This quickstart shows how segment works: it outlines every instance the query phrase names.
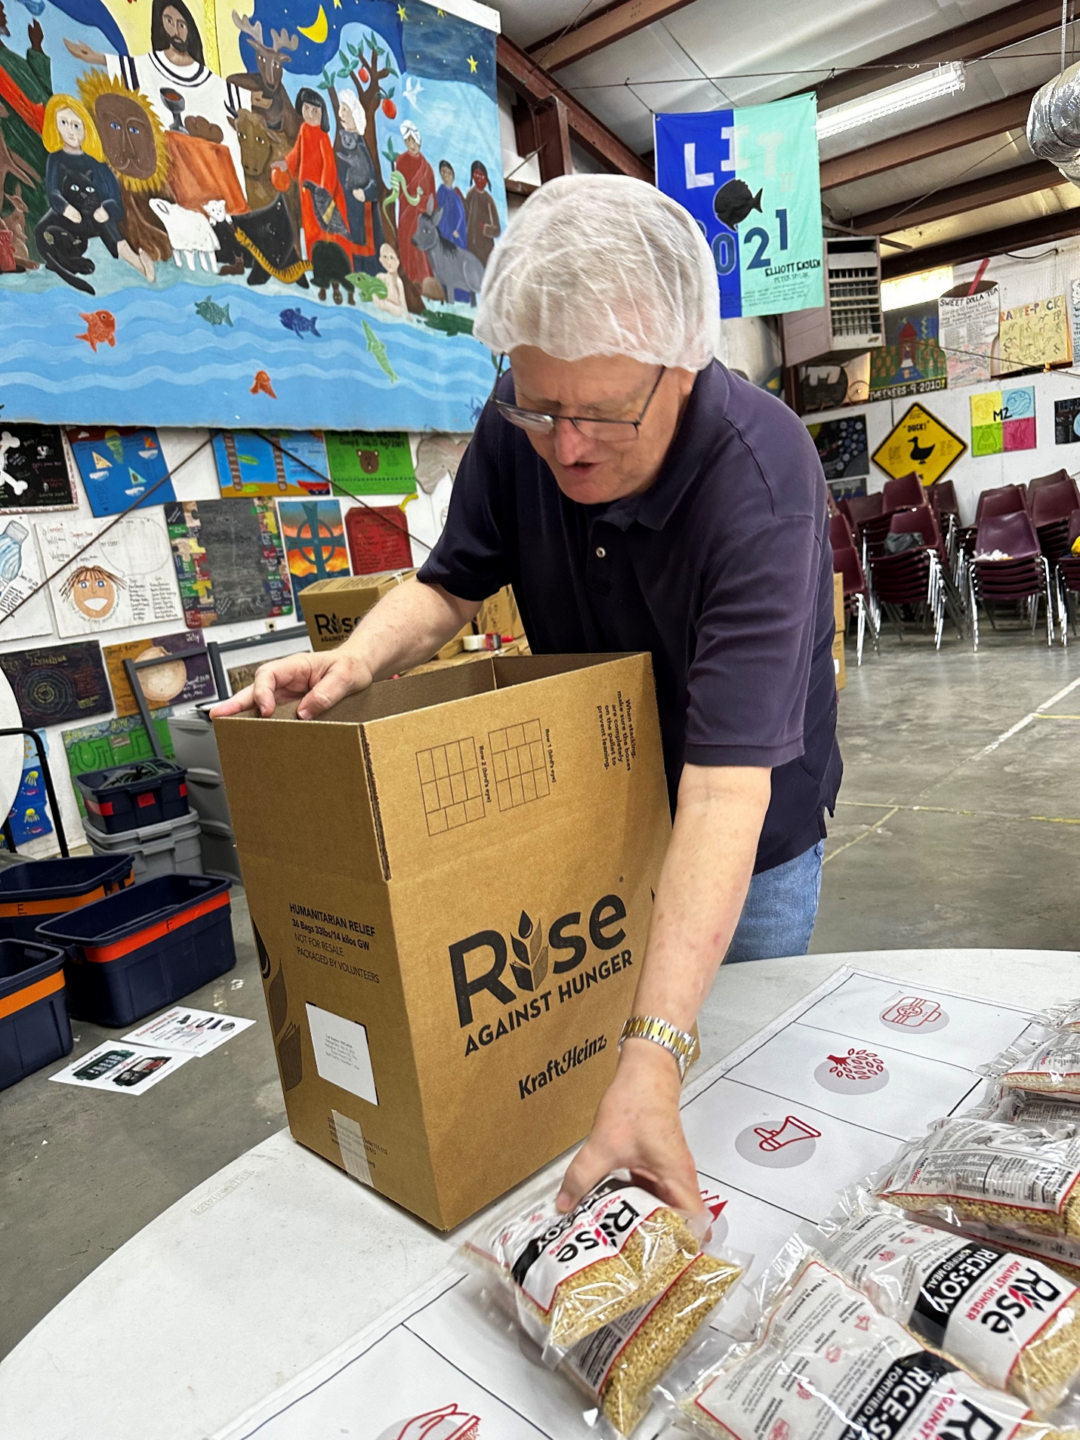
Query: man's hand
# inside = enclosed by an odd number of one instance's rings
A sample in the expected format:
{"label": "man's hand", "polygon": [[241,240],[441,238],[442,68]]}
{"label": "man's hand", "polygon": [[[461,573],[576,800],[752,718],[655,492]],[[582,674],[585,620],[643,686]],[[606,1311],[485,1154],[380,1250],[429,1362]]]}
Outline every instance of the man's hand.
{"label": "man's hand", "polygon": [[602,1100],[589,1138],[568,1169],[557,1203],[558,1210],[568,1212],[588,1191],[614,1170],[626,1169],[666,1204],[693,1217],[703,1212],[703,1205],[695,1166],[683,1133],[679,1112],[681,1080],[675,1059],[654,1043],[639,1039],[626,1041],[616,1075]]}
{"label": "man's hand", "polygon": [[260,667],[252,685],[214,707],[210,713],[211,720],[255,709],[264,718],[272,716],[278,704],[300,699],[296,717],[302,720],[316,718],[348,695],[366,689],[372,682],[371,671],[363,661],[346,649],[325,652],[297,654],[272,661]]}

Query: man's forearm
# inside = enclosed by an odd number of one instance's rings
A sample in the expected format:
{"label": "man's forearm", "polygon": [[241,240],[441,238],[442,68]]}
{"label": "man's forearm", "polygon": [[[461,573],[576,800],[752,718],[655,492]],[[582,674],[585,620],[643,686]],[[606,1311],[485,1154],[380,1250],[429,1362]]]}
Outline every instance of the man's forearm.
{"label": "man's forearm", "polygon": [[428,660],[473,618],[480,608],[480,602],[467,601],[451,595],[440,586],[421,583],[414,576],[389,592],[367,614],[339,649],[363,661],[375,680],[386,678]]}
{"label": "man's forearm", "polygon": [[[673,834],[658,885],[647,949],[635,998],[635,1014],[660,1016],[683,1030],[691,1030],[737,926],[752,873],[761,828],[771,795],[771,773],[768,769],[685,766],[681,782]],[[638,1048],[651,1042],[627,1042]]]}

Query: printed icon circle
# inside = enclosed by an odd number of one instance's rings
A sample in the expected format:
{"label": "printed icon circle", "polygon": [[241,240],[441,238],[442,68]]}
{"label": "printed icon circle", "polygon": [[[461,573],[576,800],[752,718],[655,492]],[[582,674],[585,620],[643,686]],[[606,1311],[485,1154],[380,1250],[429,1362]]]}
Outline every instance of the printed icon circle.
{"label": "printed icon circle", "polygon": [[768,1119],[747,1127],[736,1137],[735,1146],[737,1153],[750,1163],[767,1168],[792,1168],[806,1162],[815,1152],[817,1139],[821,1138],[821,1132],[812,1125],[791,1114],[774,1119]]}
{"label": "printed icon circle", "polygon": [[879,1020],[891,1030],[902,1030],[906,1033],[926,1034],[941,1030],[949,1024],[949,1016],[936,1001],[914,993],[907,993],[892,1001],[880,1014]]}
{"label": "printed icon circle", "polygon": [[854,1046],[828,1055],[814,1070],[814,1079],[821,1087],[832,1093],[855,1096],[874,1093],[883,1089],[889,1084],[890,1076],[881,1057],[871,1050]]}

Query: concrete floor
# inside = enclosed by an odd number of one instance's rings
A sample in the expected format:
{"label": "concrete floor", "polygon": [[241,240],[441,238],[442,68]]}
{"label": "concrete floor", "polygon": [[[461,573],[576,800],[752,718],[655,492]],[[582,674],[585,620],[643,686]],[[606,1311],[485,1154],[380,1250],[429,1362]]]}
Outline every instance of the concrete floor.
{"label": "concrete floor", "polygon": [[[1077,947],[1076,875],[1080,874],[1080,645],[1049,651],[1022,633],[985,634],[978,655],[950,635],[939,653],[922,637],[883,636],[881,655],[869,652],[860,671],[851,665],[839,712],[847,775],[827,846],[821,910],[812,948],[816,953],[947,946]],[[131,1235],[209,1175],[283,1125],[285,1115],[242,891],[233,891],[238,960],[234,973],[190,997],[193,1006],[253,1017],[258,1023],[219,1050],[189,1064],[141,1098],[88,1092],[48,1083],[47,1069],[0,1095],[0,1356],[4,1355],[52,1306]],[[115,1034],[81,1022],[75,1025],[77,1057]]]}

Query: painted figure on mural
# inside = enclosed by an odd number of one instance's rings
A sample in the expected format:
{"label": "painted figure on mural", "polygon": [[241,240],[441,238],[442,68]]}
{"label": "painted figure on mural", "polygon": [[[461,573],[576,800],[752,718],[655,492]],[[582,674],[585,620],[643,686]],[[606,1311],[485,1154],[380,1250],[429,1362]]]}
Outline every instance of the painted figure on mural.
{"label": "painted figure on mural", "polygon": [[181,128],[191,135],[225,144],[239,176],[240,148],[227,118],[239,109],[240,93],[205,63],[203,39],[196,21],[185,0],[151,0],[151,50],[141,55],[99,53],[83,42],[65,39],[64,43],[73,56],[88,65],[105,68],[110,77],[121,81],[129,91],[144,93],[164,129]]}
{"label": "painted figure on mural", "polygon": [[[36,17],[27,27],[28,48],[21,54],[7,43],[12,38],[4,5],[0,2],[0,234],[6,232],[14,237],[9,246],[13,261],[32,239],[29,235],[49,208],[43,185],[46,155],[41,136],[43,108],[52,94],[51,64],[43,49],[44,33]],[[6,268],[33,268],[27,264],[13,264]]]}
{"label": "painted figure on mural", "polygon": [[426,254],[413,245],[420,215],[427,205],[429,199],[434,199],[436,188],[434,173],[430,164],[422,152],[422,135],[416,123],[407,119],[401,124],[400,131],[406,147],[405,151],[397,156],[395,164],[403,183],[398,199],[397,220],[398,252],[403,273],[418,286],[433,274]]}
{"label": "painted figure on mural", "polygon": [[[168,157],[162,126],[149,100],[140,93],[130,92],[120,80],[92,71],[78,79],[80,95],[93,120],[106,161],[121,184],[124,202],[124,217],[119,228],[135,253],[144,252],[151,262],[172,259],[172,248],[165,229],[148,204],[153,197],[172,201],[174,197],[167,183]],[[148,279],[153,278],[153,267],[141,262]]]}
{"label": "painted figure on mural", "polygon": [[501,228],[497,207],[489,189],[489,176],[485,164],[475,159],[471,168],[472,185],[465,197],[464,203],[467,219],[467,242],[465,248],[472,252],[486,268]]}
{"label": "painted figure on mural", "polygon": [[467,224],[464,198],[455,184],[455,172],[449,162],[444,159],[438,164],[441,182],[436,195],[436,209],[441,212],[438,228],[443,237],[461,248],[467,248]]}
{"label": "painted figure on mural", "polygon": [[87,281],[78,277],[94,273],[95,263],[85,254],[88,241],[99,238],[113,258],[120,258],[151,281],[154,277],[153,263],[144,251],[137,255],[120,229],[126,213],[119,181],[106,162],[95,123],[86,107],[71,95],[54,95],[45,107],[42,137],[48,156],[45,175],[45,189],[50,208],[35,228],[35,242],[47,268],[84,293],[96,293]]}
{"label": "painted figure on mural", "polygon": [[378,276],[382,281],[386,289],[386,296],[374,295],[373,302],[376,307],[398,318],[407,318],[408,306],[404,286],[400,275],[401,263],[396,250],[388,243],[383,243],[380,253],[381,269]]}
{"label": "painted figure on mural", "polygon": [[338,173],[345,199],[347,220],[356,270],[374,275],[379,272],[379,254],[383,239],[383,230],[378,205],[378,184],[375,165],[366,141],[367,115],[359,98],[353,91],[343,90],[338,98],[337,125],[334,147]]}
{"label": "painted figure on mural", "polygon": [[302,123],[295,145],[283,161],[277,163],[278,168],[284,167],[298,183],[301,193],[301,222],[309,260],[315,243],[322,241],[337,243],[350,254],[345,217],[347,208],[338,176],[333,147],[329,138],[329,119],[325,100],[316,90],[305,87],[298,92],[296,100]]}
{"label": "painted figure on mural", "polygon": [[228,77],[228,85],[250,93],[252,110],[258,113],[271,133],[283,135],[288,142],[287,149],[295,142],[301,123],[298,113],[284,86],[284,65],[291,63],[292,55],[299,47],[299,35],[290,35],[287,29],[271,30],[271,46],[264,44],[262,22],[253,22],[240,16],[234,9],[232,16],[233,22],[250,43],[256,63],[256,72],[239,72]]}

